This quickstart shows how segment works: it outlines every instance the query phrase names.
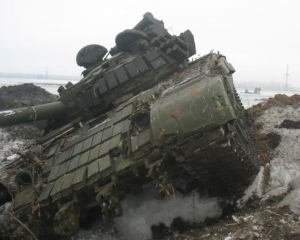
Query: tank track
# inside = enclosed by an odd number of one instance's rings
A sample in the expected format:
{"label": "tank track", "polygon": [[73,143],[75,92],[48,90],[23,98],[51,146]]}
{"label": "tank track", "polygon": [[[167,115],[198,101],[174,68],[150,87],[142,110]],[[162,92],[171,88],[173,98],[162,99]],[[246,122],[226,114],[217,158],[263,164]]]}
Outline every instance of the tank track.
{"label": "tank track", "polygon": [[251,127],[252,124],[249,122],[251,122],[247,113],[237,92],[235,88],[234,90],[235,94],[235,98],[238,108],[239,113],[240,111],[240,120],[241,120],[244,127],[244,131],[247,138],[248,139],[249,139],[248,145],[247,145],[251,154],[252,154],[253,164],[258,168],[257,158],[258,154],[254,138],[252,134]]}
{"label": "tank track", "polygon": [[218,196],[228,196],[241,197],[246,187],[251,181],[253,176],[257,171],[257,154],[253,138],[251,134],[249,122],[240,101],[238,101],[238,106],[237,111],[239,118],[227,123],[222,126],[209,129],[204,133],[196,133],[178,141],[170,147],[173,150],[176,160],[181,163],[181,167],[190,175],[199,182],[211,195]]}

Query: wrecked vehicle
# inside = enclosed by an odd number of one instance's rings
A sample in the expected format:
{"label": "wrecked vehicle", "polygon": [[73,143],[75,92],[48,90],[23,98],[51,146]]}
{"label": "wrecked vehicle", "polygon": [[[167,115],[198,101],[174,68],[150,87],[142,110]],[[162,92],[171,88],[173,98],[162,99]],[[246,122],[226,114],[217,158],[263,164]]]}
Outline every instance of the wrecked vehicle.
{"label": "wrecked vehicle", "polygon": [[11,208],[5,210],[5,230],[1,231],[4,238],[15,238],[26,235],[41,239],[73,235],[96,211],[106,219],[122,215],[122,199],[129,193],[139,194],[144,185],[152,181],[157,188],[156,197],[160,199],[168,195],[174,195],[176,191],[190,192],[191,186],[207,190],[211,195],[239,197],[257,171],[257,155],[249,128],[249,122],[234,87],[232,75],[235,71],[231,64],[227,62],[226,57],[218,53],[211,53],[192,61],[187,60],[196,53],[193,34],[188,30],[178,36],[169,34],[162,21],[155,19],[151,13],[146,13],[141,21],[132,29],[123,31],[116,36],[116,45],[108,52],[105,47],[98,45],[89,45],[80,50],[76,59],[78,65],[86,68],[83,73],[84,78],[76,84],[68,84],[59,88],[60,98],[55,102],[38,106],[33,106],[0,112],[0,126],[4,126],[48,119],[48,124],[44,136],[39,139],[40,151],[36,152],[27,151],[22,154],[22,160],[16,161],[0,170],[0,207],[12,202]]}

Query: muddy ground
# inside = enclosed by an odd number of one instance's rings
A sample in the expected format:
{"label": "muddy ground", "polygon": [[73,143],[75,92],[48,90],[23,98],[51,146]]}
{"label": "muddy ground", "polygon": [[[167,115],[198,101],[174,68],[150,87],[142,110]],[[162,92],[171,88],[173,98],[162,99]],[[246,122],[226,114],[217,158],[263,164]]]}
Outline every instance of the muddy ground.
{"label": "muddy ground", "polygon": [[[279,94],[264,103],[258,104],[247,110],[252,123],[252,128],[258,151],[260,171],[253,183],[247,190],[244,197],[233,206],[223,209],[222,218],[206,220],[204,223],[196,225],[178,218],[171,226],[166,227],[162,224],[157,223],[154,239],[201,239],[224,240],[253,239],[300,239],[300,152],[300,95],[289,97]],[[40,104],[53,101],[57,98],[32,85],[28,86],[27,84],[22,87],[1,87],[0,92],[0,109]],[[13,152],[3,148],[5,142],[22,141],[17,147],[26,149],[26,138],[32,146],[32,141],[42,133],[36,125],[21,125],[2,129],[6,135],[2,135],[0,141],[2,156],[6,157]],[[104,234],[105,238],[100,239],[122,239],[117,237],[113,226],[109,225],[109,230],[92,227],[90,232],[80,233],[82,237],[78,239],[89,239],[89,235],[94,237],[91,239],[98,239],[97,234]],[[77,239],[76,237],[70,239]]]}

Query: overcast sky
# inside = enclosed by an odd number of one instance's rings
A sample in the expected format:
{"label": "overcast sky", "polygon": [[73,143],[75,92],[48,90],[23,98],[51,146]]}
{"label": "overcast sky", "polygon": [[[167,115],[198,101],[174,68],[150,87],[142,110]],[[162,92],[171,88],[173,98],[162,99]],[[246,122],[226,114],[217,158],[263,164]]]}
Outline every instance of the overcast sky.
{"label": "overcast sky", "polygon": [[49,74],[73,75],[78,76],[84,69],[77,66],[75,59],[78,51],[87,44],[100,44],[109,49],[115,45],[114,40],[116,35],[123,30],[132,28],[140,21],[145,12],[151,12],[155,18],[163,21],[171,34],[179,34],[188,29],[192,30],[196,42],[197,54],[204,55],[212,50],[217,51],[227,56],[227,60],[232,63],[236,70],[233,78],[237,81],[272,81],[285,82],[285,75],[288,64],[291,84],[300,85],[300,63],[299,59],[300,29],[300,0],[198,0],[174,1],[154,0],[149,1],[137,0],[112,0],[106,1],[90,0],[0,0],[0,72],[45,73],[48,66]]}

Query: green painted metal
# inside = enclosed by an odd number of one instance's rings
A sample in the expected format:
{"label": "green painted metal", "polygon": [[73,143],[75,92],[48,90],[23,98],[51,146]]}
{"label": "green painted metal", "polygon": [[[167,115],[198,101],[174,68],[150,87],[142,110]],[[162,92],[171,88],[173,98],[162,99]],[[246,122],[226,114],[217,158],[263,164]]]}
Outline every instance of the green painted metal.
{"label": "green painted metal", "polygon": [[195,132],[212,125],[222,125],[227,122],[236,118],[237,116],[229,99],[227,91],[224,85],[224,81],[221,76],[209,76],[204,74],[184,83],[179,86],[175,87],[165,94],[154,103],[150,116],[151,120],[151,127],[153,134],[154,144],[161,146],[165,143],[181,137],[188,133]]}
{"label": "green painted metal", "polygon": [[[59,101],[47,105],[0,112],[0,125],[14,124],[24,122],[36,115],[35,119],[54,119],[63,126],[54,129],[38,140],[41,151],[25,153],[19,161],[0,170],[0,201],[2,205],[14,198],[12,209],[17,218],[22,219],[40,238],[59,235],[67,236],[78,230],[79,224],[96,207],[101,209],[103,217],[116,217],[122,214],[121,201],[127,194],[140,192],[144,185],[152,181],[157,188],[156,197],[160,198],[175,193],[176,189],[181,181],[176,181],[177,176],[200,184],[199,188],[206,188],[211,194],[238,196],[244,188],[241,183],[248,181],[256,171],[256,157],[255,150],[243,108],[234,89],[232,75],[235,70],[225,57],[219,54],[211,53],[193,61],[186,60],[196,52],[192,33],[188,30],[178,36],[173,36],[167,32],[162,21],[155,19],[152,14],[146,13],[141,21],[132,30],[128,30],[118,35],[116,45],[110,52],[111,58],[105,58],[105,49],[98,45],[90,45],[80,50],[77,61],[86,68],[83,79],[75,85],[61,88]],[[15,179],[23,173],[31,174],[31,185]],[[35,229],[37,220],[40,225]],[[44,230],[40,233],[39,226]],[[17,229],[6,230],[13,232]],[[94,53],[98,49],[102,52]]]}

